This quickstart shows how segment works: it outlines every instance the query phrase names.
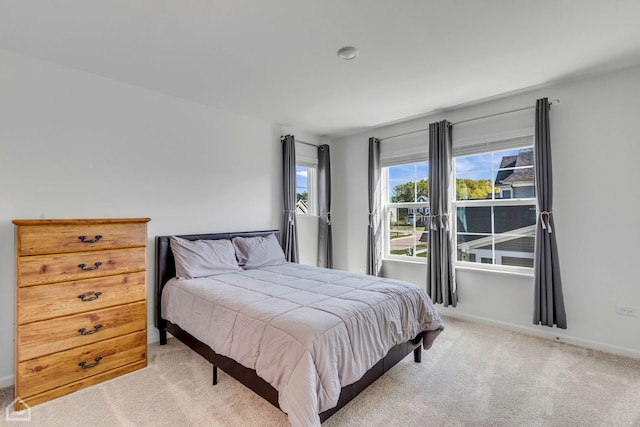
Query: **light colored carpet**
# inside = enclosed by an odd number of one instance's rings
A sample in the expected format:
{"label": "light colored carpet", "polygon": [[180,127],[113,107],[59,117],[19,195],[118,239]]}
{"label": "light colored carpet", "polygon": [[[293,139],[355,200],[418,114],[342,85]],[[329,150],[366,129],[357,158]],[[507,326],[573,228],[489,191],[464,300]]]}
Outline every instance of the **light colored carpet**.
{"label": "light colored carpet", "polygon": [[[640,426],[640,361],[528,336],[498,328],[471,322],[445,318],[446,329],[437,339],[432,349],[424,353],[422,363],[415,364],[410,355],[348,405],[324,423],[323,427],[362,426],[563,426]],[[170,339],[167,346],[150,345],[148,368],[31,408],[31,423],[6,422],[4,409],[13,399],[13,389],[0,390],[0,424],[23,426],[93,426],[215,426],[225,427],[248,426],[288,426],[287,416],[222,372],[218,386],[211,386],[211,365],[175,339]]]}

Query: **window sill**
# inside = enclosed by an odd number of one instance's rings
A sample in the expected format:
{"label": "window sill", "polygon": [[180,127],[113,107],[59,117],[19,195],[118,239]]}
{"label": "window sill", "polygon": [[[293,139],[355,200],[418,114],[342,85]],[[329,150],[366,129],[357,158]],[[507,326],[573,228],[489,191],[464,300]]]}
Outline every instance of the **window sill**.
{"label": "window sill", "polygon": [[386,262],[393,262],[404,263],[422,265],[426,265],[426,257],[424,261],[422,260],[412,259],[408,259],[392,258],[386,257],[381,261]]}
{"label": "window sill", "polygon": [[475,263],[464,264],[457,263],[453,266],[457,270],[475,271],[485,273],[496,273],[500,274],[513,275],[521,277],[529,277],[533,278],[534,274],[532,269],[525,268],[516,270],[517,269],[505,269],[498,267],[483,266],[483,267],[472,265]]}
{"label": "window sill", "polygon": [[[528,277],[533,278],[534,274],[532,269],[513,270],[486,266],[480,267],[472,264],[468,265],[454,264],[454,268],[458,270],[475,271],[483,273],[491,273],[511,275],[522,277]],[[386,262],[401,263],[426,266],[426,261],[407,259],[390,258],[386,257],[381,261]]]}

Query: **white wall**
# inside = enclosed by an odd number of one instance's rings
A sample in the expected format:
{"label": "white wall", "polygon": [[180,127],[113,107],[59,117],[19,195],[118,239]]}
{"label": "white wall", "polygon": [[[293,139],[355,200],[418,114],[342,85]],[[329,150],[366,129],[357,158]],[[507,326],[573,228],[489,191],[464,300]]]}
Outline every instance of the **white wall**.
{"label": "white wall", "polygon": [[[568,323],[567,330],[532,325],[533,277],[483,271],[457,270],[459,299],[458,308],[439,308],[440,313],[499,324],[522,331],[607,351],[640,358],[640,317],[626,317],[614,313],[615,304],[630,305],[640,310],[640,282],[638,278],[636,242],[640,236],[637,225],[639,140],[637,123],[640,116],[640,67],[623,71],[540,87],[530,91],[380,128],[376,130],[335,140],[332,147],[334,185],[334,264],[337,268],[357,272],[365,265],[367,224],[367,161],[369,136],[382,137],[425,128],[433,121],[444,119],[454,122],[535,104],[537,98],[559,99],[561,103],[552,107],[550,116],[554,179],[554,210]],[[468,137],[474,133],[499,133],[511,124],[515,128],[526,126],[533,127],[534,109],[527,112],[453,127],[454,140]],[[383,274],[425,286],[426,265],[388,262],[383,264]],[[382,143],[393,143],[393,139]]]}
{"label": "white wall", "polygon": [[0,51],[0,242],[0,325],[0,387],[12,384],[14,364],[14,230],[11,219],[27,218],[149,217],[148,283],[150,340],[157,339],[157,330],[153,327],[154,235],[280,228],[282,219],[281,152],[279,138],[283,130],[266,122],[243,117],[6,51]]}

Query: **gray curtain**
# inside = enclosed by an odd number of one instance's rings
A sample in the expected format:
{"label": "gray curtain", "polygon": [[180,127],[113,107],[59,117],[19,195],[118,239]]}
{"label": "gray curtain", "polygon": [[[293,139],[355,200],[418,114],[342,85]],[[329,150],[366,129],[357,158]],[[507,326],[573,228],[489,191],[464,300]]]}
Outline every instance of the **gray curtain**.
{"label": "gray curtain", "polygon": [[560,328],[566,329],[567,325],[556,240],[554,232],[556,230],[553,219],[552,210],[552,173],[548,98],[543,98],[536,101],[535,132],[535,165],[537,198],[539,213],[536,229],[534,271],[534,308],[533,323],[550,326],[556,325]]}
{"label": "gray curtain", "polygon": [[380,195],[380,140],[370,137],[369,142],[368,173],[368,201],[369,215],[367,245],[367,255],[366,274],[379,276],[381,268],[382,249],[380,243],[381,221],[379,213]]}
{"label": "gray curtain", "polygon": [[317,263],[319,267],[333,268],[331,217],[331,183],[330,160],[330,146],[325,144],[318,147],[318,193],[319,215],[318,252]]}
{"label": "gray curtain", "polygon": [[450,221],[449,187],[452,180],[452,140],[451,136],[452,128],[450,123],[446,121],[429,124],[429,203],[430,209],[428,239],[427,276],[427,291],[434,303],[442,303],[445,307],[450,305],[454,307],[457,305],[457,295],[455,277],[455,271],[453,267]]}
{"label": "gray curtain", "polygon": [[295,139],[293,135],[287,135],[282,137],[283,151],[283,201],[284,215],[282,239],[282,244],[285,254],[287,260],[292,262],[299,263],[299,258],[297,227],[295,210],[296,208],[296,167],[295,144]]}

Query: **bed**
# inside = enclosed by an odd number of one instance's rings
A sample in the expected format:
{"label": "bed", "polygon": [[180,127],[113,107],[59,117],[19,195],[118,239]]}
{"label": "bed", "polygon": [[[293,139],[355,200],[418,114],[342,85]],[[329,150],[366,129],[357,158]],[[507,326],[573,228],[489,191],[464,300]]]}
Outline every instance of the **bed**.
{"label": "bed", "polygon": [[[160,332],[160,344],[167,344],[167,331],[213,364],[213,384],[216,384],[219,368],[286,413],[293,427],[318,426],[406,356],[413,352],[415,362],[420,362],[423,349],[428,349],[444,327],[428,296],[416,286],[388,279],[284,262],[277,229],[263,231],[167,236],[156,236],[156,325]],[[207,260],[219,256],[225,259],[216,261],[216,268],[223,264],[223,270],[201,268]],[[193,261],[193,252],[198,259],[191,271],[183,263]],[[399,320],[395,315],[408,316],[411,320]],[[231,265],[235,259],[239,264],[226,268],[227,260]]]}

